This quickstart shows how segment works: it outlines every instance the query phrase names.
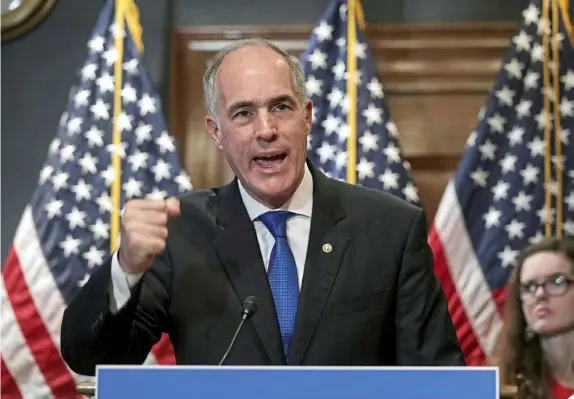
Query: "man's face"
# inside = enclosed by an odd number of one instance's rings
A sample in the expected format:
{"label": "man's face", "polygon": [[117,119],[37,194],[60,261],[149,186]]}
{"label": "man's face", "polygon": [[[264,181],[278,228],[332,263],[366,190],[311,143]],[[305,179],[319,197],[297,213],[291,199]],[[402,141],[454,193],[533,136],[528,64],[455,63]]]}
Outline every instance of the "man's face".
{"label": "man's face", "polygon": [[213,116],[206,116],[206,125],[216,146],[223,151],[230,166],[251,196],[260,202],[272,208],[280,206],[289,199],[300,184],[304,171],[307,148],[307,136],[310,130],[312,110],[311,102],[302,105],[294,91],[291,71],[287,62],[278,54],[265,46],[249,46],[236,50],[226,56],[217,73],[216,84],[219,92],[218,115],[219,125]]}

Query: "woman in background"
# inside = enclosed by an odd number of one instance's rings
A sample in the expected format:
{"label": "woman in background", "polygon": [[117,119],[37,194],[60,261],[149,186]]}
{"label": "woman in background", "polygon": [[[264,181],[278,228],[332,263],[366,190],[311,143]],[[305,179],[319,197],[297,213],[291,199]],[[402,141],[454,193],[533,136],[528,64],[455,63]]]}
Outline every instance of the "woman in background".
{"label": "woman in background", "polygon": [[517,386],[517,399],[565,399],[574,398],[574,240],[570,239],[544,238],[543,240],[524,249],[519,258],[508,287],[504,314],[505,326],[500,336],[499,353],[501,384]]}

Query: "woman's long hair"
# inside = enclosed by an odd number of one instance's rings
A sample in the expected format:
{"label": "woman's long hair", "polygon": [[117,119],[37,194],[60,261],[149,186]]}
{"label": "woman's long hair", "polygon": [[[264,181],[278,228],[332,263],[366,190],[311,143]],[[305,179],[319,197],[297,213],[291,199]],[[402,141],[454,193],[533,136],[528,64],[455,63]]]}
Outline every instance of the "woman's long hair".
{"label": "woman's long hair", "polygon": [[529,246],[523,250],[518,259],[508,284],[504,312],[504,326],[499,337],[499,342],[497,346],[501,383],[505,385],[515,385],[517,389],[517,399],[546,399],[550,397],[549,388],[550,372],[544,358],[539,337],[528,331],[526,321],[522,309],[522,302],[520,290],[520,276],[524,261],[529,257],[537,253],[550,251],[561,254],[574,262],[574,242],[570,239],[558,239],[554,237],[547,237],[536,243]]}

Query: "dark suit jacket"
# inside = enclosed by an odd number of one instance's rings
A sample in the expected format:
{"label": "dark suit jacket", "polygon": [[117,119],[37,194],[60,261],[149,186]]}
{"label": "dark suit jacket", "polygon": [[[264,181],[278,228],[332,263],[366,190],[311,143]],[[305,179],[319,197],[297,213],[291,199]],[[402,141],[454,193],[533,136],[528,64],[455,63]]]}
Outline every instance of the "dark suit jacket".
{"label": "dark suit jacket", "polygon": [[[167,248],[134,288],[129,303],[116,315],[110,314],[108,293],[111,277],[111,261],[98,269],[64,312],[61,336],[61,348],[64,359],[75,372],[93,375],[97,364],[141,364],[163,332],[169,332],[178,364],[217,364],[224,353],[239,322],[242,303],[247,296],[254,295],[260,300],[259,310],[244,326],[226,362],[235,365],[464,365],[463,356],[447,308],[445,297],[433,272],[433,257],[428,245],[424,214],[420,209],[388,194],[329,179],[309,163],[314,183],[314,199],[309,242],[294,334],[289,359],[284,359],[276,313],[254,228],[241,199],[236,181],[219,188],[194,191],[180,198],[181,216],[170,221]],[[332,252],[324,252],[322,246],[331,243]]]}

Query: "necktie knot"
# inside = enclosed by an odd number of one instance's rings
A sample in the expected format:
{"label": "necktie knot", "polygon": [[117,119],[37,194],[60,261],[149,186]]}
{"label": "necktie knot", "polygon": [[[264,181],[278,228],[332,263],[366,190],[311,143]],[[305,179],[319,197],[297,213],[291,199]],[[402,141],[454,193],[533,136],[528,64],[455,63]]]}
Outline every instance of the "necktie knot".
{"label": "necktie knot", "polygon": [[275,239],[282,237],[286,238],[286,223],[289,218],[295,215],[294,213],[287,211],[270,211],[263,214],[259,217],[260,221],[266,226]]}

